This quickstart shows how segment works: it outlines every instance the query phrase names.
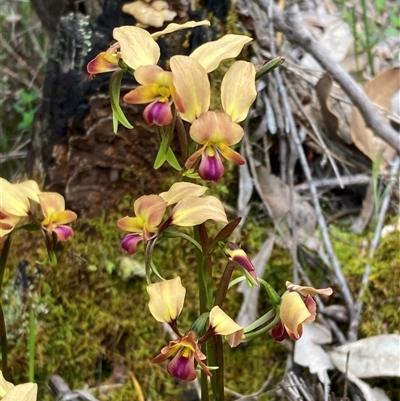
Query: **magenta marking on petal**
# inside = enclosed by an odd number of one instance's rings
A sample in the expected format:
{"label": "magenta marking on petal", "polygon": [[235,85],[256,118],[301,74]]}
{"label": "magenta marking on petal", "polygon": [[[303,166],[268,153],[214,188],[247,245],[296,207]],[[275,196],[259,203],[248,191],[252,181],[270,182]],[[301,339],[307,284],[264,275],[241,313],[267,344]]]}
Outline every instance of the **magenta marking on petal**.
{"label": "magenta marking on petal", "polygon": [[144,235],[135,233],[133,234],[129,234],[124,237],[121,243],[121,247],[127,252],[131,254],[134,254],[137,250],[137,243],[143,240],[143,236]]}
{"label": "magenta marking on petal", "polygon": [[57,235],[59,241],[64,242],[68,240],[69,238],[73,237],[74,233],[72,228],[68,226],[62,225],[57,225],[53,230]]}
{"label": "magenta marking on petal", "polygon": [[169,102],[155,101],[147,106],[143,112],[143,116],[147,124],[155,124],[161,126],[165,126],[171,124],[173,118],[171,110],[171,106]]}
{"label": "magenta marking on petal", "polygon": [[196,378],[196,372],[194,366],[194,355],[192,352],[189,357],[182,356],[182,351],[180,351],[171,361],[168,365],[167,369],[168,373],[177,378],[181,380],[191,381]]}
{"label": "magenta marking on petal", "polygon": [[221,179],[224,173],[224,167],[219,155],[216,151],[213,156],[209,156],[206,152],[203,152],[201,161],[199,167],[198,172],[201,178],[207,181],[217,182]]}

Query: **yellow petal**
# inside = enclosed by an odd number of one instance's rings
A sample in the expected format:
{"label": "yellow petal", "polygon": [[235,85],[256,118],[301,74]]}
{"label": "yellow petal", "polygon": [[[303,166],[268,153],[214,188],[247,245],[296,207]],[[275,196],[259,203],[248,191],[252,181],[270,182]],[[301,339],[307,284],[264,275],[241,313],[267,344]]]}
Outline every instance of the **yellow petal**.
{"label": "yellow petal", "polygon": [[151,35],[153,38],[157,38],[164,35],[168,33],[170,33],[184,29],[193,28],[199,26],[210,26],[210,21],[204,20],[203,21],[199,21],[197,22],[193,21],[189,21],[183,24],[170,23],[167,26],[164,30],[156,32]]}
{"label": "yellow petal", "polygon": [[283,296],[281,305],[280,310],[280,316],[281,320],[289,334],[293,333],[295,339],[299,339],[301,335],[299,326],[308,320],[312,315],[307,308],[301,296],[296,292],[289,292]]}
{"label": "yellow petal", "polygon": [[170,205],[174,204],[180,201],[184,198],[190,196],[195,196],[199,197],[203,195],[209,188],[203,186],[187,182],[178,182],[173,184],[167,192],[164,192],[159,195],[161,197]]}
{"label": "yellow petal", "polygon": [[179,226],[184,226],[188,227],[198,225],[210,219],[219,222],[227,223],[228,222],[224,208],[220,200],[215,197],[211,196],[204,197],[202,198],[190,196],[185,198],[176,205],[172,214],[172,224],[175,224]]}
{"label": "yellow petal", "polygon": [[153,231],[160,223],[167,207],[167,203],[158,195],[146,195],[148,196],[143,196],[137,199],[134,204],[134,210],[137,217],[143,219],[146,227],[149,231]]}
{"label": "yellow petal", "polygon": [[123,98],[124,102],[131,104],[144,104],[149,103],[155,100],[160,96],[159,91],[159,86],[156,84],[147,84],[138,87],[132,90],[126,94]]}
{"label": "yellow petal", "polygon": [[178,103],[177,107],[182,119],[189,122],[193,122],[198,117],[208,110],[210,103],[210,85],[206,71],[204,69],[197,61],[186,56],[173,56],[170,61],[170,66],[173,76],[173,83],[176,91],[182,103],[183,109],[180,109],[180,105]]}
{"label": "yellow petal", "polygon": [[47,219],[52,219],[52,216],[59,212],[65,211],[65,200],[60,194],[52,192],[43,192],[38,195],[43,215],[46,219],[43,225],[48,223]]}
{"label": "yellow petal", "polygon": [[180,277],[176,277],[176,278],[152,284],[147,287],[147,291],[150,298],[149,305],[150,312],[157,321],[162,322],[170,323],[176,320],[182,311],[186,290],[182,285]]}
{"label": "yellow petal", "polygon": [[158,45],[154,40],[148,31],[134,26],[122,26],[113,30],[113,36],[119,43],[121,56],[124,62],[131,68],[135,69],[142,65],[156,65],[160,57],[160,50]]}
{"label": "yellow petal", "polygon": [[25,383],[16,386],[6,393],[2,401],[37,401],[37,393],[38,389],[36,383]]}
{"label": "yellow petal", "polygon": [[38,193],[42,193],[41,192],[36,181],[32,180],[28,180],[23,182],[14,184],[14,188],[15,186],[21,194],[23,194],[30,199],[38,203],[39,203]]}
{"label": "yellow petal", "polygon": [[309,296],[314,296],[320,294],[330,296],[333,292],[333,290],[329,287],[330,288],[320,289],[316,289],[312,287],[309,287],[296,285],[288,281],[286,281],[286,288],[290,291],[295,291],[299,293],[304,296],[311,295]]}
{"label": "yellow petal", "polygon": [[241,326],[236,323],[218,306],[214,306],[210,311],[209,320],[210,327],[212,327],[215,334],[229,336],[228,341],[231,347],[238,346],[243,338],[244,330]]}
{"label": "yellow petal", "polygon": [[22,218],[19,216],[5,215],[5,217],[3,217],[3,212],[2,212],[0,207],[0,216],[2,216],[0,220],[0,243],[2,239],[2,238],[13,230],[20,220]]}
{"label": "yellow petal", "polygon": [[20,217],[27,216],[30,209],[30,205],[28,197],[25,195],[24,191],[19,190],[18,186],[15,185],[0,177],[0,206],[3,212],[7,215],[19,216]]}
{"label": "yellow petal", "polygon": [[230,68],[223,78],[221,86],[221,99],[223,108],[226,113],[231,116],[232,120],[235,122],[243,121],[247,116],[251,105],[254,101],[257,95],[255,81],[256,70],[253,64],[245,61],[236,61]]}
{"label": "yellow petal", "polygon": [[118,63],[119,59],[115,53],[109,55],[105,52],[101,52],[92,60],[88,63],[87,68],[87,73],[95,75],[101,73],[114,71],[119,69]]}
{"label": "yellow petal", "polygon": [[198,61],[208,73],[215,70],[219,65],[222,60],[229,58],[233,58],[237,56],[248,42],[252,41],[252,38],[242,35],[228,34],[217,40],[203,44],[191,53],[190,57]]}

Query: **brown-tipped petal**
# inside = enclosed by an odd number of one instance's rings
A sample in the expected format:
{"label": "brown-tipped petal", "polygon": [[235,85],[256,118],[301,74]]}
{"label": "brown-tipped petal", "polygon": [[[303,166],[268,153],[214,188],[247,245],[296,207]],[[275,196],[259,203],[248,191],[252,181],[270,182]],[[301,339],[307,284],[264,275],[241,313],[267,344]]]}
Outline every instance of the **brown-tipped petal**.
{"label": "brown-tipped petal", "polygon": [[316,289],[312,287],[302,286],[296,285],[288,281],[286,281],[286,286],[287,290],[291,291],[295,291],[299,293],[304,296],[310,295],[313,296],[320,294],[330,296],[333,292],[333,290],[329,287],[330,288],[320,289]]}

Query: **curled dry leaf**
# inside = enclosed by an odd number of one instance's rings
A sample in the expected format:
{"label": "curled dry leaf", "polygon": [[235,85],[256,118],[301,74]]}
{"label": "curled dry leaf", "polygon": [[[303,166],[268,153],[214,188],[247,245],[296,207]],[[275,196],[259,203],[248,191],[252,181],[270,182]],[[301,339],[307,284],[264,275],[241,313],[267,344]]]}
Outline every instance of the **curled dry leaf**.
{"label": "curled dry leaf", "polygon": [[[352,139],[356,146],[373,161],[379,161],[383,158],[386,163],[392,161],[396,154],[395,150],[380,138],[376,137],[373,133],[366,125],[358,109],[353,108],[352,118],[350,128]],[[400,89],[400,67],[394,67],[386,70],[376,76],[364,85],[365,92],[374,104],[387,113],[392,111],[391,108],[393,98]],[[399,113],[399,110],[393,110],[393,112]],[[400,141],[400,133],[399,138]]]}
{"label": "curled dry leaf", "polygon": [[316,373],[322,383],[329,383],[329,378],[325,371],[334,369],[334,366],[331,361],[329,356],[321,346],[323,344],[327,344],[332,342],[332,335],[329,329],[326,328],[320,324],[316,323],[303,324],[303,334],[301,338],[295,342],[294,355],[294,361],[301,366],[308,367],[312,374]]}

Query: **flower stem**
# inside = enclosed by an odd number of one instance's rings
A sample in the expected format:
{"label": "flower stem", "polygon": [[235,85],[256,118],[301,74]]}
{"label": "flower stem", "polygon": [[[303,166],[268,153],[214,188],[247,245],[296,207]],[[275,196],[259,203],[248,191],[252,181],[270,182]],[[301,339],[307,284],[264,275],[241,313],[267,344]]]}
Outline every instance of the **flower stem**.
{"label": "flower stem", "polygon": [[[6,329],[5,320],[1,299],[0,300],[0,340],[1,344],[2,366],[2,370],[3,374],[6,379],[8,378],[8,365],[7,361],[8,349],[7,333]],[[12,239],[12,233],[10,233],[4,242],[4,244],[1,252],[0,263],[0,298],[2,294],[2,287],[4,274],[7,262]]]}
{"label": "flower stem", "polygon": [[29,340],[28,344],[29,360],[29,380],[30,382],[34,382],[34,376],[35,368],[34,364],[35,362],[35,317],[32,298],[30,301],[29,322]]}

